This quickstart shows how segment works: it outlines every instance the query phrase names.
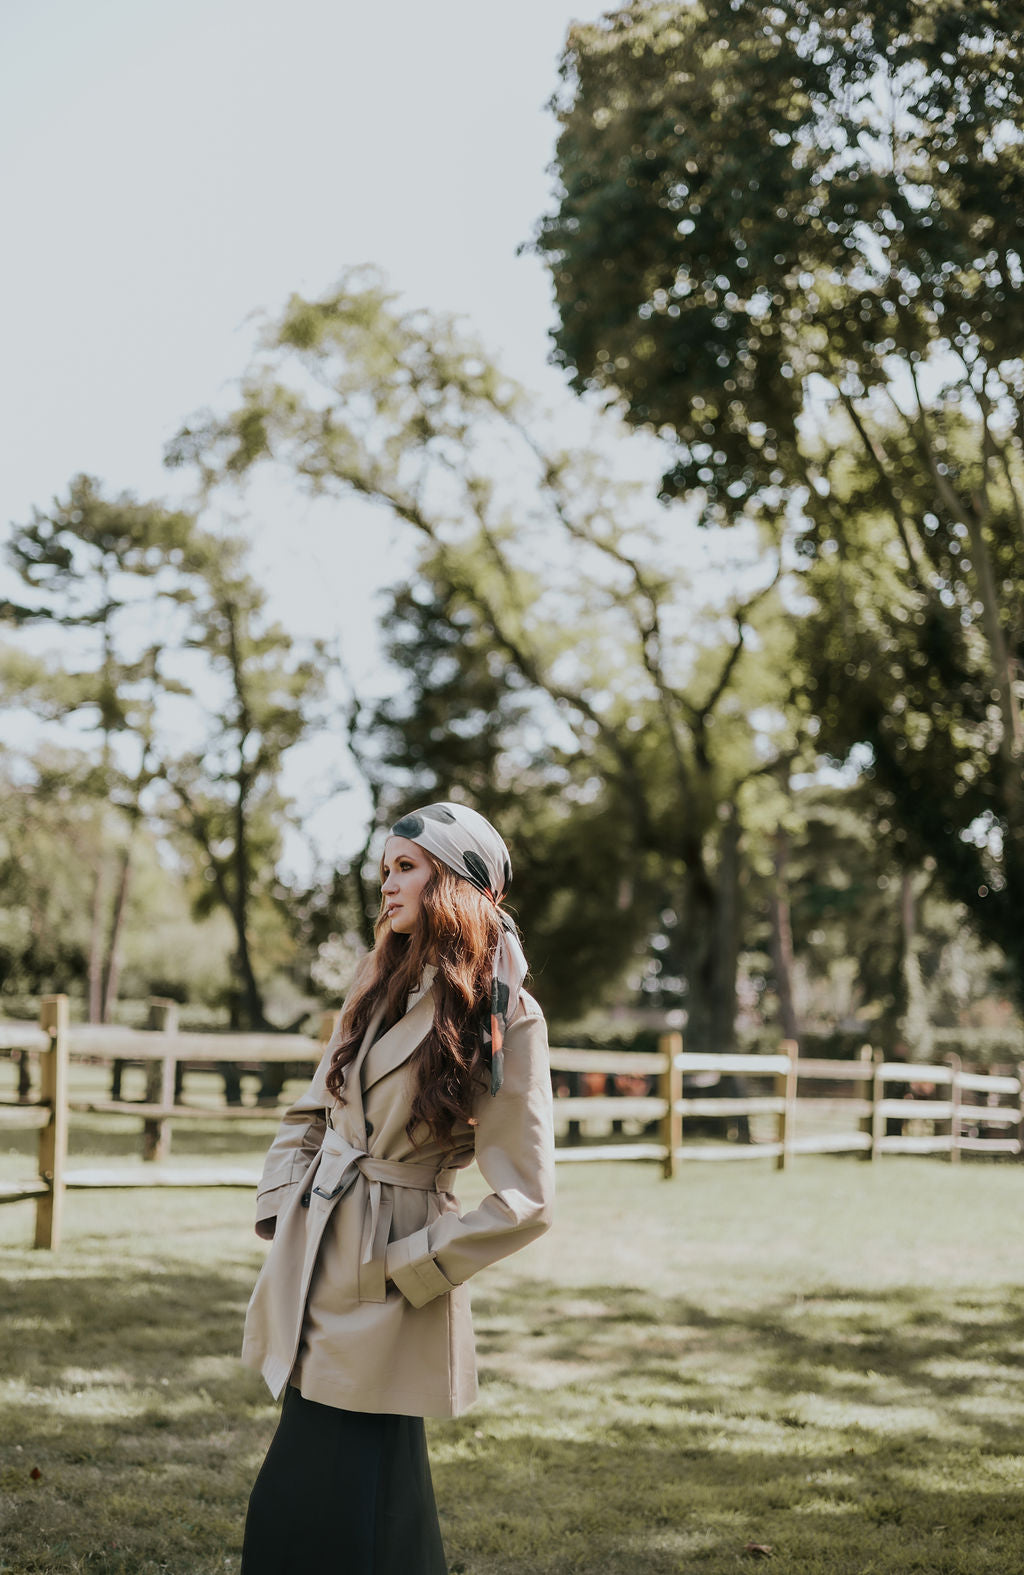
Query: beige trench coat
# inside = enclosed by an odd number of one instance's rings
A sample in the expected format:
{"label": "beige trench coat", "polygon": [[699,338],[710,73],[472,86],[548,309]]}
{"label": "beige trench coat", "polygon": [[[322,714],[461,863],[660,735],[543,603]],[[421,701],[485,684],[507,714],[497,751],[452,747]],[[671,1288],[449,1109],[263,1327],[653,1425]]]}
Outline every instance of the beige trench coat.
{"label": "beige trench coat", "polygon": [[[380,1018],[371,1021],[357,1058],[347,1069],[344,1106],[332,1097],[324,1084],[338,1030],[305,1094],[287,1111],[266,1161],[258,1193],[257,1223],[277,1219],[274,1238],[248,1307],[242,1355],[246,1364],[260,1370],[276,1398],[290,1378],[310,1400],[349,1410],[421,1416],[449,1416],[461,1413],[476,1397],[475,1352],[467,1285],[470,1275],[540,1236],[550,1223],[554,1185],[552,1106],[546,1027],[538,1006],[525,992],[504,1044],[504,1082],[496,1096],[482,1090],[474,1109],[477,1125],[458,1124],[446,1149],[429,1138],[417,1148],[406,1133],[414,1088],[409,1058],[432,1026],[433,998],[429,988],[412,1000],[404,1018],[374,1042]],[[450,1188],[456,1171],[475,1159],[492,1192],[478,1207],[463,1215]]]}

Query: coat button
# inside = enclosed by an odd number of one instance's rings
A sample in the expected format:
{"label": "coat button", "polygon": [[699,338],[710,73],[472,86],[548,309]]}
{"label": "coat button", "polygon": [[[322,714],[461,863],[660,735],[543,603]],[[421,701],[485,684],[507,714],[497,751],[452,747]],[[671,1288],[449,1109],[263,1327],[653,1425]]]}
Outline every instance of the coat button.
{"label": "coat button", "polygon": [[302,1208],[307,1209],[309,1208],[311,1200],[311,1191],[308,1190],[302,1194],[300,1202]]}
{"label": "coat button", "polygon": [[374,1128],[372,1123],[368,1119],[365,1123],[365,1130],[368,1137],[372,1135]]}

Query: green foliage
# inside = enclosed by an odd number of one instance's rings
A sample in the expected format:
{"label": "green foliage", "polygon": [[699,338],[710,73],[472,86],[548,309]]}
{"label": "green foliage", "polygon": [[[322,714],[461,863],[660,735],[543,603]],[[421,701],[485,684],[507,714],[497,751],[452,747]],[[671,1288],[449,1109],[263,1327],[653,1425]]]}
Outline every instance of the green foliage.
{"label": "green foliage", "polygon": [[1023,13],[1019,4],[914,3],[850,5],[808,0],[738,6],[727,0],[707,0],[700,6],[642,0],[595,23],[574,27],[564,57],[557,166],[559,205],[539,226],[537,246],[550,260],[558,304],[557,355],[581,387],[606,389],[636,423],[669,428],[679,447],[666,485],[676,490],[703,489],[728,518],[743,500],[796,478],[809,380],[847,378],[849,391],[887,381],[894,359],[919,362],[936,348],[980,356],[1009,393],[1018,398],[1024,305],[1019,261],[1024,240],[1024,173],[1020,137],[1024,69],[1017,45]]}
{"label": "green foliage", "polygon": [[92,878],[100,832],[91,782],[92,762],[79,754],[50,750],[38,756],[24,773],[16,775],[6,763],[0,772],[0,987],[6,993],[44,993],[59,990],[66,979],[85,974],[89,945],[89,914]]}
{"label": "green foliage", "polygon": [[194,516],[123,494],[107,500],[94,477],[74,477],[65,500],[56,499],[48,513],[36,509],[29,524],[15,527],[6,555],[31,596],[27,604],[2,603],[0,618],[17,626],[44,624],[66,632],[67,658],[58,665],[35,662],[25,653],[5,653],[3,679],[6,698],[38,706],[45,715],[58,716],[87,711],[87,721],[108,739],[117,732],[145,733],[150,725],[167,631],[161,616],[161,604],[172,607],[188,597],[181,576],[196,552]]}
{"label": "green foliage", "polygon": [[[415,531],[422,542],[421,580],[398,596],[396,656],[410,674],[411,698],[380,714],[388,739],[382,761],[396,772],[391,801],[406,791],[463,790],[502,817],[527,869],[516,890],[560,1002],[589,1003],[600,984],[613,988],[671,889],[685,921],[691,1038],[725,1047],[731,1041],[739,907],[739,852],[745,808],[765,774],[800,749],[801,711],[786,704],[793,690],[792,642],[778,587],[783,567],[748,558],[732,565],[736,594],[705,606],[688,570],[693,534],[680,519],[654,509],[646,487],[621,481],[602,450],[618,429],[608,421],[571,454],[549,444],[543,411],[490,364],[478,345],[447,321],[399,311],[377,276],[358,270],[321,301],[293,300],[243,381],[240,406],[223,417],[206,414],[183,430],[171,448],[171,463],[196,463],[208,484],[239,477],[272,459],[308,488],[372,500]],[[385,781],[365,741],[361,749],[380,796]]]}
{"label": "green foliage", "polygon": [[[102,853],[122,853],[130,829],[125,820],[102,819],[97,810],[96,761],[89,754],[47,747],[0,772],[0,990],[6,997],[60,992],[86,978],[94,875]],[[210,999],[223,990],[231,944],[219,922],[196,922],[183,872],[147,827],[133,834],[133,878],[128,892],[121,940],[123,993],[134,997],[172,993],[179,999]]]}
{"label": "green foliage", "polygon": [[[1006,965],[997,949],[980,944],[970,929],[965,907],[949,898],[934,860],[911,874],[906,868],[904,844],[892,822],[879,817],[873,782],[864,778],[850,786],[806,785],[791,794],[778,816],[790,833],[786,878],[796,961],[798,1010],[808,1054],[819,1055],[818,1037],[833,1031],[849,1057],[867,1040],[889,1052],[899,1051],[919,1060],[935,1058],[934,1029],[937,1025],[970,1037],[987,1016],[1011,1013]],[[769,967],[767,922],[752,920],[745,931],[749,983],[757,990],[757,1017],[772,1021],[774,981]],[[774,873],[765,854],[751,862],[751,911],[757,915]]]}
{"label": "green foliage", "polygon": [[97,829],[91,848],[89,922],[86,962],[90,1021],[107,1020],[118,995],[122,932],[130,883],[134,839],[144,812],[142,798],[153,776],[151,754],[157,706],[164,695],[181,692],[181,685],[162,670],[173,633],[173,612],[187,595],[180,574],[193,549],[196,528],[192,517],[123,495],[107,500],[93,477],[77,476],[65,500],[55,500],[48,514],[35,509],[29,524],[15,528],[5,554],[31,596],[27,604],[2,603],[0,617],[17,626],[40,625],[60,636],[59,653],[41,659],[17,648],[0,650],[0,694],[8,705],[28,709],[45,720],[73,720],[98,736],[89,772],[77,772],[77,789],[93,797],[89,814]]}
{"label": "green foliage", "polygon": [[558,719],[546,697],[496,653],[490,631],[471,604],[453,595],[442,574],[427,565],[420,580],[395,592],[385,623],[390,632],[389,657],[406,675],[406,687],[397,699],[384,703],[367,718],[363,760],[378,774],[379,804],[387,820],[411,804],[456,796],[465,798],[496,823],[515,850],[515,871],[509,906],[522,929],[536,985],[549,1015],[560,1020],[576,1018],[615,984],[632,953],[643,946],[656,921],[654,882],[620,828],[629,815],[613,780],[602,780],[592,754],[580,752],[562,726],[562,748],[549,736]]}
{"label": "green foliage", "polygon": [[265,965],[284,963],[292,951],[277,878],[287,806],[279,785],[284,755],[307,735],[324,682],[324,652],[296,653],[294,639],[267,617],[265,593],[246,571],[244,549],[230,538],[206,536],[193,580],[185,647],[200,654],[208,677],[198,701],[197,744],[173,757],[164,752],[155,773],[167,790],[164,803],[171,822],[199,854],[203,879],[195,900],[200,915],[218,907],[229,916],[234,930],[235,1018],[241,1026],[268,1027],[254,953],[257,944]]}
{"label": "green foliage", "polygon": [[[867,746],[879,819],[892,823],[906,863],[936,859],[946,888],[972,915],[981,935],[1015,956],[1024,849],[1016,695],[1005,673],[1019,657],[1024,573],[1015,497],[1004,484],[990,489],[985,537],[970,544],[968,528],[950,512],[936,513],[928,477],[914,471],[909,455],[901,471],[900,490],[927,557],[927,578],[916,579],[880,508],[874,469],[849,455],[831,466],[829,498],[811,507],[813,556],[806,581],[819,609],[798,636],[810,676],[808,697],[821,720],[821,744],[840,759],[858,744]],[[944,451],[971,486],[973,428],[950,412]],[[999,580],[995,644],[1003,651],[997,667],[977,584],[980,553]],[[895,455],[901,452],[900,434],[881,428],[876,437]]]}
{"label": "green foliage", "polygon": [[799,623],[797,649],[822,752],[840,760],[865,745],[880,817],[894,825],[908,867],[933,858],[951,895],[1011,961],[1023,993],[1017,922],[1024,891],[1024,732],[1017,675],[1021,663],[1024,493],[1024,66],[1018,45],[1024,12],[1018,4],[836,5],[819,0],[740,6],[717,0],[699,6],[644,1],[573,31],[565,56],[558,208],[541,223],[536,245],[550,259],[559,305],[557,354],[580,388],[603,389],[633,423],[658,429],[670,447],[664,490],[699,499],[706,522],[756,518],[776,532],[796,525],[814,611]]}
{"label": "green foliage", "polygon": [[[193,902],[200,921],[219,909],[234,928],[232,1011],[239,1022],[266,1023],[260,978],[294,963],[293,923],[277,873],[288,806],[279,786],[283,759],[307,734],[322,689],[326,657],[320,648],[302,649],[266,615],[266,595],[246,570],[244,551],[236,540],[200,528],[195,517],[123,495],[108,500],[92,477],[73,480],[67,497],[14,531],[7,552],[31,599],[24,604],[5,603],[8,622],[42,625],[57,637],[57,651],[42,657],[19,647],[0,648],[0,694],[7,706],[27,708],[44,721],[73,721],[96,736],[93,753],[78,760],[63,795],[87,832],[88,859],[71,884],[46,868],[45,837],[36,837],[40,862],[30,879],[50,883],[60,895],[34,897],[35,904],[72,902],[73,914],[60,913],[61,950],[45,937],[40,919],[26,933],[27,872],[11,870],[4,882],[12,982],[28,988],[63,968],[60,988],[87,973],[91,1018],[108,1016],[118,993],[121,964],[134,951],[124,932],[133,910],[130,886],[145,824],[173,842],[176,858],[191,847],[194,864]],[[174,965],[157,970],[165,984],[177,977]],[[199,966],[195,982],[209,986],[209,967]],[[222,967],[225,949],[217,942],[211,954]],[[11,783],[23,815],[27,801]],[[51,784],[41,801],[57,803]]]}

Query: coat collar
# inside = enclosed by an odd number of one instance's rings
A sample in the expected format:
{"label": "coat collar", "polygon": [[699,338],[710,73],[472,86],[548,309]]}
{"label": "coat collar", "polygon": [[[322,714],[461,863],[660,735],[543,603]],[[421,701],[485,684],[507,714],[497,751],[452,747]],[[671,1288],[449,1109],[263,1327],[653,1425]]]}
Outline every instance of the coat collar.
{"label": "coat collar", "polygon": [[359,1131],[363,1122],[361,1087],[358,1071],[378,1031],[383,1015],[382,1004],[372,1014],[355,1058],[345,1069],[343,1087],[343,1101],[328,1091],[325,1078],[341,1036],[342,1024],[340,1019],[313,1082],[313,1088],[322,1093],[329,1120],[345,1106],[349,1120]]}
{"label": "coat collar", "polygon": [[363,1094],[374,1084],[407,1061],[429,1032],[433,1020],[434,1000],[428,981],[426,987],[402,1018],[378,1038],[373,1039],[381,1020],[378,1014],[372,1019],[358,1056],[353,1065],[353,1085],[361,1085]]}

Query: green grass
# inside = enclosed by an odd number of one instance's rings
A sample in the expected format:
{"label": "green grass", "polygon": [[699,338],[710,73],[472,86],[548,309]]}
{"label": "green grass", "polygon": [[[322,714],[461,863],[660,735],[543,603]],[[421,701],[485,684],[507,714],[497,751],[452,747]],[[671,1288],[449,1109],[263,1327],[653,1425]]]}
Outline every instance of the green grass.
{"label": "green grass", "polygon": [[[480,1276],[473,1289],[483,1387],[479,1404],[460,1420],[429,1423],[435,1483],[452,1571],[467,1575],[722,1575],[758,1565],[796,1575],[1014,1575],[1024,1567],[1024,1253],[1020,1245],[1024,1166],[887,1158],[875,1165],[819,1157],[778,1176],[766,1163],[689,1166],[674,1184],[637,1165],[562,1168],[558,1225],[542,1242]],[[277,1415],[259,1380],[236,1363],[243,1310],[263,1250],[250,1232],[251,1197],[241,1192],[71,1193],[60,1254],[31,1252],[32,1205],[0,1209],[3,1297],[0,1321],[0,1572],[204,1575],[236,1570],[245,1500]],[[771,1546],[769,1560],[747,1552],[748,1543]]]}

